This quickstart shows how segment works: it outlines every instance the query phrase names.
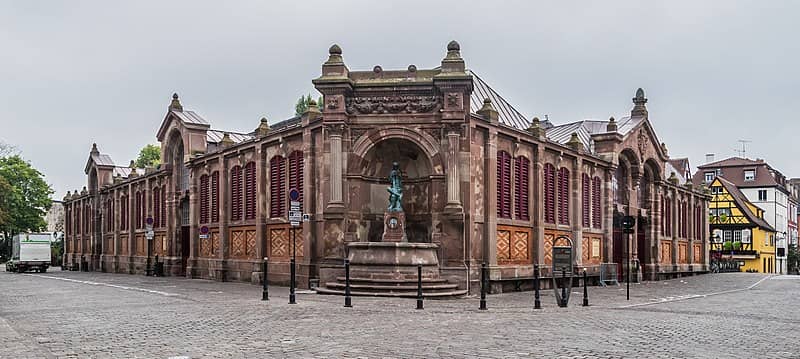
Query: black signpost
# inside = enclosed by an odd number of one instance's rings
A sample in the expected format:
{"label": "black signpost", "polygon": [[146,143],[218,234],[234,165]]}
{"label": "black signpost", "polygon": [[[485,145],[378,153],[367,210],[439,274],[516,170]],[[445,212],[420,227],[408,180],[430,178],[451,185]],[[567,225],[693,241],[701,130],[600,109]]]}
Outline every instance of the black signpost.
{"label": "black signpost", "polygon": [[147,241],[147,253],[145,273],[146,276],[153,276],[153,270],[151,264],[152,248],[152,244],[154,237],[153,227],[154,221],[153,217],[148,216],[146,219],[146,234],[145,234]]}
{"label": "black signpost", "polygon": [[[553,265],[551,273],[556,300],[559,307],[567,307],[572,286],[573,268],[572,269],[573,262],[572,241],[569,237],[563,236],[559,236],[554,240],[554,244],[561,240],[566,240],[569,246],[552,246],[552,261]],[[561,292],[559,293],[556,273],[561,270],[562,283]],[[569,277],[566,276],[569,272]]]}
{"label": "black signpost", "polygon": [[628,246],[627,255],[627,264],[626,293],[627,299],[625,300],[630,300],[630,288],[631,266],[631,256],[632,252],[630,236],[634,233],[634,227],[636,223],[635,217],[627,215],[623,217],[621,222],[623,229],[623,233],[625,233],[627,237]]}
{"label": "black signpost", "polygon": [[289,304],[296,304],[296,228],[300,226],[300,221],[302,221],[301,203],[299,199],[300,195],[298,190],[295,187],[289,190],[290,208],[288,215],[291,229],[292,245],[292,255],[290,263],[290,289]]}

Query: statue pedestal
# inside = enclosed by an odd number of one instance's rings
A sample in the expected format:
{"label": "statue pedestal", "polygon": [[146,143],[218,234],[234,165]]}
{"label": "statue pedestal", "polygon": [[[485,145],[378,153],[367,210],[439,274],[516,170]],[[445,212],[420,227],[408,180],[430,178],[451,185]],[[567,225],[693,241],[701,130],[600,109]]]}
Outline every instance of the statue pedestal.
{"label": "statue pedestal", "polygon": [[381,240],[384,242],[408,242],[405,230],[405,215],[403,211],[395,212],[386,211],[384,215],[384,231]]}

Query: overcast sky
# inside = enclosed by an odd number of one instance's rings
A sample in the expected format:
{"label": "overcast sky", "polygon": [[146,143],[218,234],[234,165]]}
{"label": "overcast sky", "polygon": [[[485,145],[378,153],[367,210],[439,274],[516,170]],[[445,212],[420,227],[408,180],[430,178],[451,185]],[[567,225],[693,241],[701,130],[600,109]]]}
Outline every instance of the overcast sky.
{"label": "overcast sky", "polygon": [[119,164],[127,164],[144,144],[156,142],[155,136],[173,92],[178,92],[185,108],[197,111],[219,129],[250,132],[264,115],[274,122],[290,117],[297,97],[314,91],[311,80],[319,75],[330,44],[339,43],[349,69],[365,70],[379,64],[385,69],[404,69],[411,63],[422,69],[440,65],[448,40],[459,40],[465,62],[527,117],[548,115],[555,124],[590,118],[600,119],[628,114],[636,87],[645,88],[651,122],[673,157],[689,156],[693,167],[704,162],[704,153],[717,153],[717,159],[735,155],[739,139],[747,139],[747,157],[764,158],[790,178],[800,176],[796,145],[800,128],[798,116],[800,73],[800,1],[641,2],[551,2],[439,1],[128,1],[0,1],[0,141],[16,145],[24,157],[44,173],[59,197],[85,185],[84,167],[93,141]]}

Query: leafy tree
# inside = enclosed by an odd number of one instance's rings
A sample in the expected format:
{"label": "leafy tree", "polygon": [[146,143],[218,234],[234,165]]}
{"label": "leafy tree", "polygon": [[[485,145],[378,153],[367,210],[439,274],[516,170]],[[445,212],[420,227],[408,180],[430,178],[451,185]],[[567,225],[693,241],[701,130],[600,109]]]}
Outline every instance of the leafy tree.
{"label": "leafy tree", "polygon": [[0,176],[0,227],[4,226],[9,220],[9,203],[12,189],[10,184],[6,180],[4,177]]}
{"label": "leafy tree", "polygon": [[137,158],[134,163],[137,168],[143,168],[151,166],[157,166],[160,162],[160,145],[148,144],[141,149]]}
{"label": "leafy tree", "polygon": [[18,152],[16,147],[6,143],[0,141],[0,157],[5,157],[13,155],[18,153]]}
{"label": "leafy tree", "polygon": [[[297,101],[295,108],[295,116],[301,116],[307,109],[312,99],[311,95],[309,94],[305,96],[301,96]],[[321,95],[316,102],[318,105],[322,103],[322,99]]]}
{"label": "leafy tree", "polygon": [[0,157],[0,176],[8,185],[8,190],[0,191],[3,195],[2,202],[4,208],[5,218],[0,224],[0,233],[3,237],[0,243],[0,256],[10,256],[11,239],[15,233],[26,231],[42,231],[47,227],[43,216],[52,204],[50,196],[53,192],[50,185],[46,183],[42,174],[18,155],[7,157]]}

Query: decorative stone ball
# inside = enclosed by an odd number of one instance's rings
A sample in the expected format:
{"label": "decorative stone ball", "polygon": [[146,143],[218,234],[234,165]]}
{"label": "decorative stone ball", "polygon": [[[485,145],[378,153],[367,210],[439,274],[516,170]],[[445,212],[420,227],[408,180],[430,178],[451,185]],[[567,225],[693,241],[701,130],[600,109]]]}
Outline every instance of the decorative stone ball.
{"label": "decorative stone ball", "polygon": [[329,54],[334,55],[341,55],[342,53],[342,49],[337,44],[333,44],[329,49]]}
{"label": "decorative stone ball", "polygon": [[377,65],[373,68],[373,72],[377,74],[377,73],[381,73],[382,71],[382,67],[378,65]]}
{"label": "decorative stone ball", "polygon": [[447,50],[450,51],[460,51],[460,47],[459,43],[454,40],[450,42],[449,42],[447,46]]}
{"label": "decorative stone ball", "polygon": [[408,66],[408,71],[413,73],[417,71],[417,67],[414,65],[412,64]]}

